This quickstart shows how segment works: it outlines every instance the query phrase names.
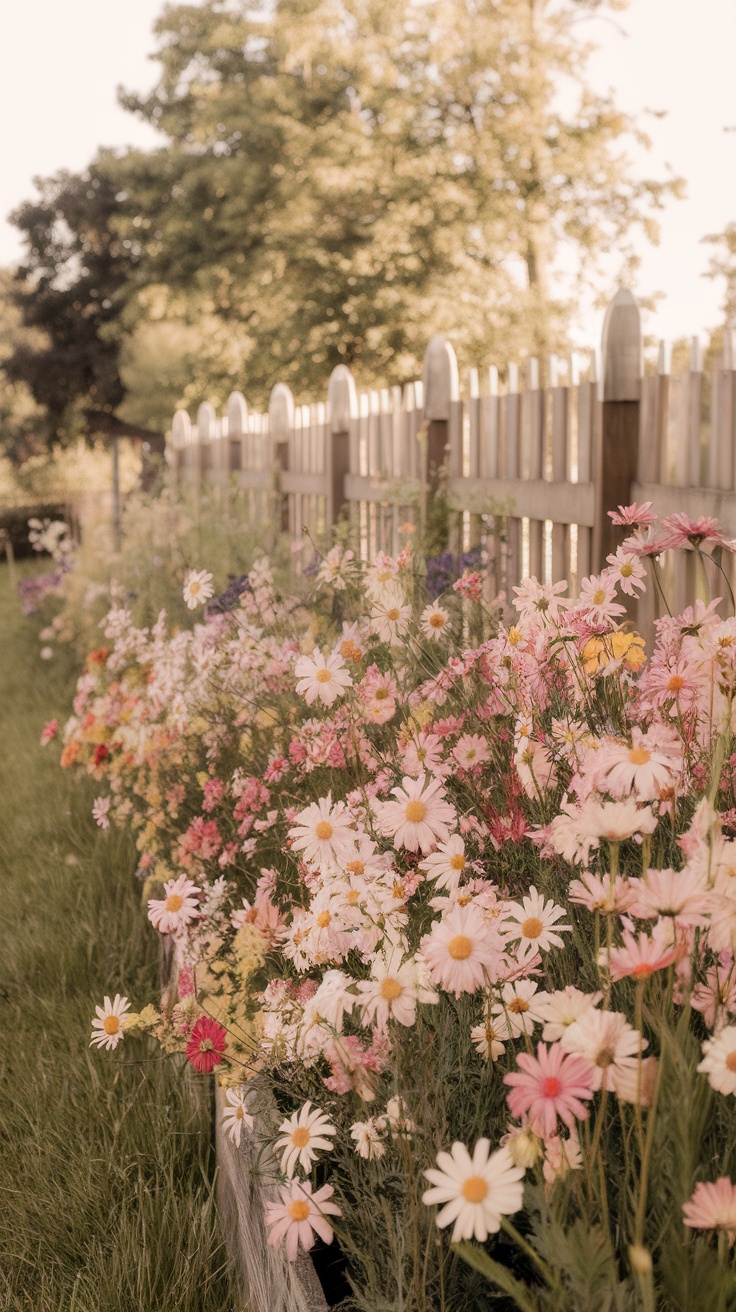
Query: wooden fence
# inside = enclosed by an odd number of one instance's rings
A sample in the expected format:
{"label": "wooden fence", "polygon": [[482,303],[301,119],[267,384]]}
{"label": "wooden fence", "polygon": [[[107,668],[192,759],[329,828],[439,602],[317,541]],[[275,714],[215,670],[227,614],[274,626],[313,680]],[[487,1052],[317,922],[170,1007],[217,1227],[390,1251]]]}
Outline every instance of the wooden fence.
{"label": "wooden fence", "polygon": [[[462,393],[453,345],[442,336],[432,337],[425,353],[422,379],[397,387],[359,392],[350,371],[342,364],[332,372],[325,401],[298,406],[286,384],[274,386],[267,414],[250,410],[243,395],[234,391],[221,418],[207,402],[200,405],[194,425],[185,411],[176,411],[166,454],[179,482],[225,486],[233,477],[246,494],[248,518],[256,523],[279,514],[283,528],[297,539],[305,530],[319,539],[343,516],[351,517],[363,557],[403,546],[402,524],[424,519],[428,500],[446,475],[452,522],[451,544],[457,552],[479,544],[486,550],[490,591],[507,591],[528,574],[547,580],[567,578],[573,591],[585,575],[599,570],[621,539],[606,511],[633,500],[651,500],[661,515],[676,511],[718,517],[730,535],[736,536],[736,379],[730,330],[707,385],[698,340],[693,341],[689,370],[672,377],[669,351],[663,343],[655,372],[644,371],[640,312],[632,293],[620,289],[606,310],[600,354],[549,359],[544,370],[537,359],[505,366],[502,386],[498,369],[472,370]],[[696,599],[694,560],[680,557],[664,564],[665,575],[677,609]],[[651,589],[638,618],[648,628],[657,610]]]}

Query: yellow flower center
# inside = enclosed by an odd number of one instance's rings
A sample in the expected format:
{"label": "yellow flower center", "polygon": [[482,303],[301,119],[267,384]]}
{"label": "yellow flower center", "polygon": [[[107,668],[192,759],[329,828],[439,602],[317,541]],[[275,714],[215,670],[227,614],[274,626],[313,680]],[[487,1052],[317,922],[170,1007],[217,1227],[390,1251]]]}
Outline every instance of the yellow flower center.
{"label": "yellow flower center", "polygon": [[464,855],[457,853],[458,854],[453,854],[450,860],[450,866],[453,870],[460,871],[464,869],[466,862]]}
{"label": "yellow flower center", "polygon": [[176,912],[180,910],[183,905],[184,898],[180,894],[172,893],[168,895],[165,904],[165,909],[169,912]]}
{"label": "yellow flower center", "polygon": [[201,585],[200,581],[196,580],[191,580],[189,584],[189,590],[190,594],[196,595],[201,589]]}
{"label": "yellow flower center", "polygon": [[684,677],[677,675],[673,675],[670,679],[667,686],[669,691],[678,692],[684,687]]}
{"label": "yellow flower center", "polygon": [[508,1008],[509,1012],[516,1014],[525,1014],[529,1009],[529,1003],[524,999],[520,997],[516,997],[509,1003]]}
{"label": "yellow flower center", "polygon": [[445,624],[445,620],[442,614],[438,612],[434,612],[429,618],[429,622],[430,626],[436,629],[441,629]]}
{"label": "yellow flower center", "polygon": [[380,991],[382,998],[388,1001],[392,1001],[398,998],[403,991],[403,987],[396,978],[387,977],[381,983]]}
{"label": "yellow flower center", "polygon": [[360,894],[358,890],[353,889],[348,892],[346,896],[346,901],[348,905],[355,906],[359,902]]}
{"label": "yellow flower center", "polygon": [[725,1063],[728,1070],[732,1073],[736,1073],[736,1050],[733,1050],[727,1055]]}
{"label": "yellow flower center", "polygon": [[316,922],[318,926],[323,928],[329,926],[332,918],[330,911],[324,910],[317,916],[317,920]]}
{"label": "yellow flower center", "polygon": [[347,870],[356,875],[361,876],[364,874],[364,864],[361,860],[357,860],[348,863]]}
{"label": "yellow flower center", "polygon": [[300,1149],[307,1146],[311,1137],[308,1128],[304,1127],[297,1127],[291,1134],[292,1144]]}
{"label": "yellow flower center", "polygon": [[321,668],[315,673],[316,680],[320,683],[325,683],[331,680],[331,672],[326,668]]}
{"label": "yellow flower center", "polygon": [[543,922],[537,917],[531,916],[524,921],[521,927],[522,934],[527,938],[532,939],[539,937],[543,930]]}
{"label": "yellow flower center", "polygon": [[400,616],[400,611],[397,607],[393,607],[388,609],[386,613],[388,620],[392,622],[396,622]]}
{"label": "yellow flower center", "polygon": [[405,816],[408,821],[412,823],[420,823],[424,819],[426,812],[426,807],[424,803],[418,800],[412,800],[407,803],[405,810]]}
{"label": "yellow flower center", "polygon": [[238,1106],[235,1111],[235,1120],[242,1120],[244,1117],[244,1110],[242,1106]]}
{"label": "yellow flower center", "polygon": [[649,751],[642,747],[632,748],[629,752],[629,759],[632,765],[643,765],[649,762],[651,755]]}
{"label": "yellow flower center", "polygon": [[599,588],[593,595],[593,603],[598,606],[603,605],[606,599],[606,595],[605,590]]}
{"label": "yellow flower center", "polygon": [[473,946],[472,941],[467,935],[460,934],[453,937],[448,944],[448,951],[450,956],[455,960],[461,961],[466,959],[471,955]]}
{"label": "yellow flower center", "polygon": [[387,699],[389,694],[386,688],[381,687],[377,689],[374,694],[374,700],[380,700]]}
{"label": "yellow flower center", "polygon": [[300,1200],[295,1200],[288,1204],[288,1212],[293,1221],[298,1222],[303,1222],[308,1218],[310,1211],[308,1203]]}
{"label": "yellow flower center", "polygon": [[114,1015],[108,1015],[103,1022],[103,1028],[108,1035],[115,1035],[120,1030],[120,1021],[118,1017]]}
{"label": "yellow flower center", "polygon": [[521,641],[522,633],[515,626],[511,626],[508,632],[508,640],[512,646],[516,646]]}
{"label": "yellow flower center", "polygon": [[487,1196],[489,1187],[487,1182],[482,1176],[470,1176],[463,1182],[461,1191],[464,1198],[469,1202],[473,1204],[480,1204]]}
{"label": "yellow flower center", "polygon": [[609,1047],[603,1047],[598,1053],[595,1059],[595,1064],[602,1069],[606,1069],[615,1062],[615,1051]]}
{"label": "yellow flower center", "polygon": [[327,820],[322,820],[316,825],[315,834],[319,841],[326,841],[331,838],[333,831],[332,825]]}

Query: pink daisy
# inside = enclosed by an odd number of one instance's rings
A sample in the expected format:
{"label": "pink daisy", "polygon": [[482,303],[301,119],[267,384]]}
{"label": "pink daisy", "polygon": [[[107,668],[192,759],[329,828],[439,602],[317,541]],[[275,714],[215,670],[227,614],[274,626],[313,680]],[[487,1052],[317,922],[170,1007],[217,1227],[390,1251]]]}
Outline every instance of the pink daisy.
{"label": "pink daisy", "polygon": [[679,960],[684,955],[685,949],[683,945],[672,942],[671,929],[665,924],[657,922],[650,938],[645,932],[636,937],[628,930],[623,930],[623,946],[611,950],[609,963],[612,981],[616,981],[622,978],[646,979],[656,972]]}
{"label": "pink daisy", "polygon": [[724,534],[717,520],[707,515],[693,520],[686,513],[676,513],[665,518],[661,523],[665,534],[665,543],[668,548],[677,548],[683,546],[699,547],[703,542],[712,542],[725,547],[729,550],[733,550],[733,544]]}
{"label": "pink daisy", "polygon": [[497,931],[487,923],[480,908],[471,903],[464,906],[456,905],[444,918],[433,925],[430,933],[421,942],[421,952],[430,969],[432,981],[457,997],[466,992],[473,992],[497,979],[501,955]]}
{"label": "pink daisy", "polygon": [[57,719],[53,719],[44,725],[40,738],[41,745],[46,745],[55,737],[58,732],[59,726]]}
{"label": "pink daisy", "polygon": [[224,1027],[209,1017],[203,1016],[196,1021],[188,1041],[186,1051],[187,1058],[199,1073],[209,1073],[222,1062],[227,1040],[227,1032]]}
{"label": "pink daisy", "polygon": [[296,1260],[299,1244],[305,1252],[310,1250],[314,1243],[315,1232],[327,1245],[333,1241],[333,1229],[324,1217],[328,1215],[341,1216],[340,1206],[330,1200],[334,1192],[332,1185],[324,1185],[313,1194],[311,1182],[294,1179],[290,1184],[280,1189],[282,1203],[267,1204],[264,1222],[269,1229],[268,1244],[277,1247],[284,1238],[287,1256],[291,1262]]}
{"label": "pink daisy", "polygon": [[571,1130],[577,1120],[587,1119],[590,1110],[580,1100],[589,1100],[592,1096],[596,1082],[593,1064],[583,1056],[565,1053],[559,1043],[548,1047],[541,1042],[537,1049],[537,1058],[525,1053],[518,1054],[517,1063],[521,1070],[507,1074],[503,1081],[511,1087],[506,1099],[513,1116],[520,1120],[527,1112],[529,1124],[534,1132],[545,1138],[552,1136],[556,1129],[558,1116]]}
{"label": "pink daisy", "polygon": [[720,1177],[715,1183],[698,1183],[692,1196],[683,1206],[684,1226],[700,1229],[718,1229],[726,1232],[729,1244],[733,1245],[736,1240],[736,1186],[726,1177]]}
{"label": "pink daisy", "polygon": [[634,503],[628,506],[619,506],[617,511],[609,511],[608,514],[614,525],[636,528],[644,528],[656,522],[658,516],[651,511],[652,501],[647,501],[640,506]]}

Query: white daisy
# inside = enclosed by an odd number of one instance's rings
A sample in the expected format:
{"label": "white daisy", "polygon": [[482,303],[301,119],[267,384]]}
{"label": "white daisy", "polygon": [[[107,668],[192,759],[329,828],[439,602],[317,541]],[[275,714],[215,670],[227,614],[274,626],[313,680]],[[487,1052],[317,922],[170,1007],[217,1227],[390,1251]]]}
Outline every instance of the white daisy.
{"label": "white daisy", "polygon": [[96,1018],[92,1023],[92,1035],[90,1045],[108,1049],[115,1049],[123,1036],[123,1023],[126,1013],[131,1009],[127,998],[116,993],[113,1003],[106,994],[102,1006],[95,1006]]}
{"label": "white daisy", "polygon": [[214,595],[213,575],[206,570],[198,571],[191,570],[187,575],[183,587],[183,598],[190,611],[195,609]]}
{"label": "white daisy", "polygon": [[447,802],[440,782],[434,778],[428,780],[422,772],[416,779],[406,776],[402,779],[402,786],[392,789],[392,796],[397,800],[380,803],[377,808],[379,827],[384,836],[392,837],[396,848],[404,847],[411,852],[419,850],[424,854],[428,853],[440,842],[446,842],[449,837],[449,825],[456,821],[456,814],[453,807]]}
{"label": "white daisy", "polygon": [[621,1013],[588,1008],[582,1016],[567,1028],[560,1042],[564,1050],[585,1056],[593,1065],[595,1079],[590,1081],[594,1089],[606,1088],[618,1094],[618,1079],[621,1074],[633,1072],[638,1067],[640,1050],[647,1046],[647,1041],[632,1027]]}
{"label": "white daisy", "polygon": [[718,1034],[704,1041],[702,1045],[704,1056],[696,1069],[700,1072],[706,1074],[712,1087],[723,1094],[736,1094],[736,1024],[723,1028]]}
{"label": "white daisy", "polygon": [[454,1221],[452,1242],[474,1238],[484,1243],[489,1234],[499,1231],[501,1216],[516,1213],[522,1205],[524,1169],[514,1164],[508,1148],[502,1147],[489,1156],[489,1140],[481,1139],[476,1143],[472,1158],[463,1144],[455,1141],[450,1153],[440,1152],[437,1156],[438,1169],[432,1168],[423,1172],[433,1187],[424,1193],[423,1202],[428,1205],[445,1204],[435,1219],[441,1229]]}
{"label": "white daisy", "polygon": [[298,658],[295,664],[295,674],[297,678],[296,691],[305,697],[307,704],[311,705],[318,699],[327,706],[331,706],[338,697],[343,695],[346,689],[352,686],[352,680],[342,656],[338,653],[333,653],[326,657],[315,647],[312,657],[305,655]]}
{"label": "white daisy", "polygon": [[485,1022],[476,1026],[471,1029],[471,1038],[478,1053],[486,1060],[494,1061],[505,1052],[505,1045],[512,1035],[505,1016],[489,1015]]}
{"label": "white daisy", "polygon": [[109,813],[111,805],[111,798],[102,796],[95,799],[92,806],[92,816],[98,826],[103,829],[108,829],[110,824],[109,817]]}
{"label": "white daisy", "polygon": [[164,899],[148,899],[148,917],[154,927],[162,933],[171,933],[182,929],[200,914],[199,887],[183,874],[164,883]]}
{"label": "white daisy", "polygon": [[523,943],[529,943],[540,950],[547,951],[553,946],[562,948],[565,943],[559,934],[571,931],[571,926],[556,923],[565,915],[565,911],[551,900],[546,900],[532,884],[527,896],[522,899],[521,903],[515,902],[507,904],[504,920],[504,928],[511,941],[518,939]]}
{"label": "white daisy", "polygon": [[538,994],[538,984],[533,981],[524,979],[504,984],[501,993],[501,999],[492,1006],[491,1015],[498,1022],[506,1021],[512,1036],[517,1037],[523,1034],[532,1034],[535,1024],[540,1022],[539,1008],[545,993]]}
{"label": "white daisy", "polygon": [[566,1029],[602,1000],[602,992],[586,993],[569,984],[564,989],[544,994],[537,1000],[537,1013],[543,1024],[542,1039],[547,1042],[554,1042],[561,1039]]}
{"label": "white daisy", "polygon": [[399,947],[388,954],[377,955],[372,962],[372,978],[367,981],[360,981],[357,986],[362,996],[361,1004],[363,1024],[374,1024],[384,1029],[391,1017],[404,1026],[410,1026],[415,1022],[417,1001],[438,1002],[437,994],[429,987],[421,983],[417,964],[413,958],[403,960],[403,948]]}
{"label": "white daisy", "polygon": [[230,1140],[240,1147],[242,1133],[244,1125],[249,1131],[253,1126],[253,1118],[246,1109],[246,1098],[248,1090],[244,1084],[226,1089],[227,1106],[222,1109],[222,1126]]}
{"label": "white daisy", "polygon": [[304,861],[323,870],[333,866],[341,866],[349,857],[355,838],[352,816],[343,802],[332,804],[331,793],[325,798],[321,798],[298,813],[289,832],[292,849],[301,853]]}
{"label": "white daisy", "polygon": [[464,842],[460,835],[453,835],[445,842],[440,844],[435,852],[431,853],[425,860],[419,863],[419,869],[426,874],[428,879],[434,880],[437,888],[456,889],[467,866]]}
{"label": "white daisy", "polygon": [[384,1129],[383,1118],[370,1117],[367,1121],[354,1123],[350,1130],[350,1135],[355,1144],[355,1151],[366,1160],[373,1160],[383,1157],[385,1153],[385,1145],[383,1141],[383,1133]]}
{"label": "white daisy", "polygon": [[439,641],[446,633],[450,618],[450,614],[436,603],[432,602],[425,607],[420,618],[420,626],[425,636],[431,641]]}
{"label": "white daisy", "polygon": [[331,1140],[338,1130],[317,1107],[312,1107],[311,1100],[307,1100],[299,1112],[294,1114],[279,1126],[280,1136],[275,1142],[274,1146],[277,1151],[282,1151],[281,1169],[288,1177],[292,1177],[298,1165],[308,1173],[320,1150],[331,1150],[333,1146]]}
{"label": "white daisy", "polygon": [[402,592],[397,586],[388,586],[374,602],[371,613],[371,627],[381,641],[396,645],[407,632],[412,612],[411,606],[405,604]]}

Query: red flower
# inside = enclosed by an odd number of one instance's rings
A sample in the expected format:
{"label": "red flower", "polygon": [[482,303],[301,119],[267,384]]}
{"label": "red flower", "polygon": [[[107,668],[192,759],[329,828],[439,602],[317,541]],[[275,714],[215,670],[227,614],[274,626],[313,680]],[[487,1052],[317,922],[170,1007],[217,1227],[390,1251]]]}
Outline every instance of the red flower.
{"label": "red flower", "polygon": [[225,1028],[207,1016],[199,1018],[193,1028],[186,1049],[186,1056],[198,1072],[210,1073],[215,1066],[221,1063],[226,1046],[227,1034]]}
{"label": "red flower", "polygon": [[99,766],[109,757],[109,750],[107,746],[103,744],[98,744],[95,749],[93,761],[95,768]]}

